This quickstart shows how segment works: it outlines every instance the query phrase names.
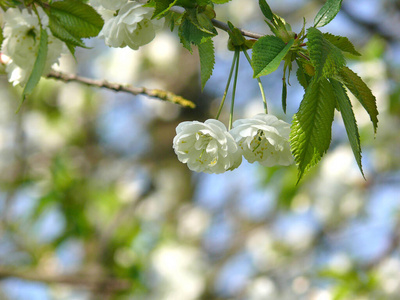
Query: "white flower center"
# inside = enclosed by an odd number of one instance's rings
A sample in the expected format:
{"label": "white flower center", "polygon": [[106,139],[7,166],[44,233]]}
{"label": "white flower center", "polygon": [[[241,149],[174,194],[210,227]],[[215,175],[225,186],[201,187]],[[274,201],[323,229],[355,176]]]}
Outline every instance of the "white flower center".
{"label": "white flower center", "polygon": [[208,164],[211,166],[215,165],[217,162],[217,156],[213,155],[217,150],[216,145],[212,145],[214,140],[212,136],[208,134],[205,134],[201,132],[197,132],[196,135],[196,139],[195,148],[200,151],[199,157],[195,160],[202,164]]}
{"label": "white flower center", "polygon": [[[248,154],[252,153],[251,154],[261,160],[263,160],[265,155],[269,154],[274,155],[275,151],[274,147],[270,145],[269,141],[266,139],[264,131],[260,129],[258,129],[256,135],[254,135],[251,141],[248,145],[248,150],[249,150]],[[239,146],[244,150],[243,143],[247,141],[245,139],[239,142]]]}

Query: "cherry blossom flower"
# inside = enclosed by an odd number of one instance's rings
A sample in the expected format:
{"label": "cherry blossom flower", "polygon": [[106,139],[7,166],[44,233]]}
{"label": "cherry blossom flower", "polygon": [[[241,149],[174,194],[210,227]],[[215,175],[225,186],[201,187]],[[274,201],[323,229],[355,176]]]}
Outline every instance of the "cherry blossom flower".
{"label": "cherry blossom flower", "polygon": [[222,173],[228,170],[232,170],[236,168],[241,164],[242,158],[241,152],[234,140],[222,122],[214,119],[210,119],[203,122],[194,121],[192,122],[188,121],[180,123],[175,130],[177,134],[173,141],[173,148],[180,161],[187,164],[190,170],[198,172],[213,173]]}
{"label": "cherry blossom flower", "polygon": [[103,28],[99,34],[99,37],[105,39],[105,44],[111,47],[123,47],[128,46],[136,51],[141,46],[147,44],[153,40],[158,29],[162,27],[163,21],[157,20],[151,20],[154,9],[149,7],[145,7],[140,3],[133,1],[127,3],[120,8],[117,15],[105,20]]}
{"label": "cherry blossom flower", "polygon": [[272,115],[266,114],[259,114],[250,119],[242,119],[238,120],[233,123],[233,128],[230,132],[243,152],[243,156],[251,163],[258,161],[261,165],[270,167],[277,165],[284,165],[286,166],[292,164],[294,160],[290,150],[289,138],[290,130],[290,125]]}

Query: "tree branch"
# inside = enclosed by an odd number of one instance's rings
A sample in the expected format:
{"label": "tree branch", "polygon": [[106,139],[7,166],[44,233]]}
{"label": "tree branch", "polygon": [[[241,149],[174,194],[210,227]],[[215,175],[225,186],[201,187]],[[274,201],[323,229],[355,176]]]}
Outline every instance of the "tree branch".
{"label": "tree branch", "polygon": [[[230,30],[229,25],[221,21],[215,19],[211,19],[212,22],[214,26],[227,32]],[[260,34],[238,28],[244,37],[245,36],[252,38],[257,39],[258,39],[264,36],[263,34]],[[174,6],[169,9],[169,11],[170,11],[181,14],[182,14],[186,11],[181,7]]]}
{"label": "tree branch", "polygon": [[124,92],[129,93],[133,95],[145,95],[165,101],[173,103],[178,104],[184,107],[195,108],[195,104],[189,100],[186,99],[171,92],[158,89],[150,89],[134,87],[130,85],[124,84],[111,83],[107,81],[103,80],[96,80],[71,74],[67,74],[55,71],[51,71],[46,77],[58,80],[65,82],[78,82],[86,85],[95,87],[104,88],[118,92]]}
{"label": "tree branch", "polygon": [[90,275],[78,274],[63,275],[57,274],[43,274],[43,272],[35,271],[23,271],[15,270],[4,267],[0,267],[0,280],[8,278],[18,278],[24,280],[40,282],[50,284],[63,284],[70,285],[87,289],[92,290],[121,291],[130,289],[133,285],[127,280],[116,278],[111,277]]}
{"label": "tree branch", "polygon": [[[258,39],[264,36],[264,35],[256,33],[246,30],[238,28],[244,37],[245,36],[252,38],[257,39]],[[214,26],[225,31],[229,31],[230,30],[229,26],[225,23],[221,21],[214,19],[211,20]]]}

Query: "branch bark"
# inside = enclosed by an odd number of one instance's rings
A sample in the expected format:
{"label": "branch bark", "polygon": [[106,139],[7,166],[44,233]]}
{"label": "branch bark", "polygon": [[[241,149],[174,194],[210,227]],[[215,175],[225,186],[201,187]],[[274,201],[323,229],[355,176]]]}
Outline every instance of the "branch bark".
{"label": "branch bark", "polygon": [[186,99],[171,92],[158,89],[151,89],[134,87],[130,85],[126,84],[111,83],[107,81],[103,80],[96,80],[92,79],[71,74],[67,74],[55,71],[52,71],[45,77],[58,80],[65,82],[78,82],[85,85],[100,88],[104,88],[118,92],[124,92],[129,93],[133,95],[145,95],[165,101],[180,105],[184,107],[195,108],[195,104],[191,101]]}
{"label": "branch bark", "polygon": [[131,282],[127,280],[104,276],[100,277],[91,275],[79,274],[62,275],[58,274],[44,274],[38,271],[26,271],[16,270],[4,267],[0,267],[0,280],[11,278],[16,278],[25,280],[45,283],[50,284],[65,284],[83,288],[94,291],[101,289],[103,291],[111,292],[128,290],[132,286]]}

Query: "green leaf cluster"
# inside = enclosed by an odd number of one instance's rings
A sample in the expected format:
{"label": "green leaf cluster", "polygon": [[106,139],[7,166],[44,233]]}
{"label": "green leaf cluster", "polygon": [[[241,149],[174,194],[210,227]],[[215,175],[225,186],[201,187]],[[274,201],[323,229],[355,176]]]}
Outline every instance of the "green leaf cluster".
{"label": "green leaf cluster", "polygon": [[206,83],[212,74],[215,62],[215,52],[212,38],[217,35],[217,31],[213,25],[210,17],[212,15],[206,6],[196,6],[195,8],[187,9],[183,15],[179,20],[179,27],[178,32],[182,45],[192,53],[192,44],[198,47],[200,61],[201,77],[201,83],[203,90]]}
{"label": "green leaf cluster", "polygon": [[292,30],[290,25],[284,19],[273,13],[267,2],[264,0],[259,0],[260,9],[266,19],[265,21],[274,35],[267,35],[260,38],[253,46],[252,65],[254,73],[253,76],[258,79],[261,76],[267,75],[277,70],[282,60],[285,62],[282,80],[282,107],[284,112],[286,113],[286,108],[287,88],[286,75],[288,72],[288,79],[292,70],[292,64],[300,45],[304,39],[304,26],[299,35],[295,34]]}
{"label": "green leaf cluster", "polygon": [[377,128],[378,119],[377,118],[378,112],[375,98],[370,90],[357,74],[350,70],[346,65],[345,53],[357,56],[361,55],[348,38],[320,32],[316,27],[321,27],[331,22],[340,10],[342,0],[328,0],[316,15],[313,26],[305,30],[305,20],[301,32],[297,34],[291,31],[291,26],[273,12],[265,0],[259,0],[259,5],[267,24],[274,35],[267,35],[260,38],[253,46],[252,65],[255,78],[267,75],[277,70],[281,62],[285,61],[283,75],[282,98],[282,108],[286,113],[286,103],[287,89],[286,76],[287,70],[289,79],[293,61],[297,64],[297,79],[304,89],[305,93],[298,111],[293,117],[292,130],[290,138],[292,151],[299,169],[299,180],[307,170],[318,163],[329,147],[331,139],[331,130],[335,108],[341,113],[354,156],[362,174],[361,153],[361,146],[358,128],[350,100],[347,94],[347,89],[355,96],[370,116],[375,132]]}
{"label": "green leaf cluster", "polygon": [[302,52],[306,59],[301,57],[295,60],[298,64],[297,79],[306,91],[298,111],[294,116],[290,138],[293,153],[299,169],[299,180],[308,169],[317,164],[330,145],[333,116],[335,108],[341,113],[351,147],[360,170],[363,175],[361,159],[361,149],[360,138],[357,124],[352,107],[346,88],[357,98],[370,116],[375,132],[377,128],[378,118],[377,120],[378,111],[376,105],[376,99],[370,90],[357,74],[352,71],[347,67],[343,52],[359,55],[350,41],[346,38],[329,34],[324,34],[314,27],[307,29],[307,52]]}

